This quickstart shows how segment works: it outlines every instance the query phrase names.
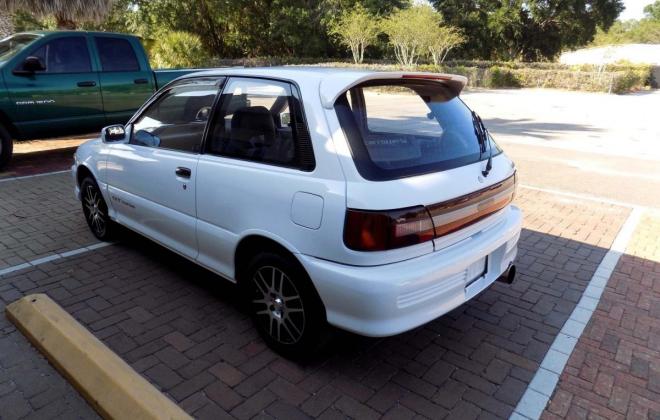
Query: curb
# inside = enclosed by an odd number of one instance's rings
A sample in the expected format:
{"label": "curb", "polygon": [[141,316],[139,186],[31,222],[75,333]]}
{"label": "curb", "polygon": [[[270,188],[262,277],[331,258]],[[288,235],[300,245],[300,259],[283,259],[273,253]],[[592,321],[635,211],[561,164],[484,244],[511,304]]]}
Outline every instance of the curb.
{"label": "curb", "polygon": [[33,294],[24,297],[8,305],[5,310],[7,318],[28,338],[86,399],[91,406],[102,416],[109,419],[192,419],[181,408],[159,391],[87,330],[62,308],[45,294]]}

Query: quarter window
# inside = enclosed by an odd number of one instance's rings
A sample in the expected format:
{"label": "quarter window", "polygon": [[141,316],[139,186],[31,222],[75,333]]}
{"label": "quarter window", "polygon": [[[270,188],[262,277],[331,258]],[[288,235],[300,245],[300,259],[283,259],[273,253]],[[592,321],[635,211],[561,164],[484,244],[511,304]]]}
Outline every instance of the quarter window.
{"label": "quarter window", "polygon": [[207,153],[247,160],[310,170],[314,167],[314,159],[308,132],[304,123],[300,103],[295,94],[292,86],[288,83],[269,80],[241,78],[234,78],[229,80],[222,94],[221,105],[215,116],[207,147]]}
{"label": "quarter window", "polygon": [[29,55],[39,57],[46,66],[45,73],[78,73],[91,72],[91,61],[86,38],[81,36],[75,36],[56,39],[40,47]]}
{"label": "quarter window", "polygon": [[125,39],[106,37],[96,37],[95,40],[103,71],[114,72],[126,72],[139,71],[140,68],[137,57],[129,41]]}
{"label": "quarter window", "polygon": [[188,80],[172,87],[155,101],[147,109],[134,123],[131,144],[149,147],[169,149],[195,153],[199,152],[204,131],[219,87],[218,79],[199,79],[197,80]]}

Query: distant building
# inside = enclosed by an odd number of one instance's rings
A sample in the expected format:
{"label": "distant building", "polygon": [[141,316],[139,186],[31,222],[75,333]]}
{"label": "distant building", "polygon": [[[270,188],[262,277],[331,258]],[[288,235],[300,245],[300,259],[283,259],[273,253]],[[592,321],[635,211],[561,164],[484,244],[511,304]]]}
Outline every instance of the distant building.
{"label": "distant building", "polygon": [[660,83],[660,44],[623,44],[583,49],[564,53],[560,56],[560,62],[564,64],[590,64],[601,65],[613,63],[620,61],[626,61],[637,64],[650,64],[654,66],[654,77],[657,83]]}
{"label": "distant building", "polygon": [[14,32],[14,29],[11,15],[7,14],[6,12],[0,11],[0,39],[4,38]]}
{"label": "distant building", "polygon": [[651,64],[660,66],[660,44],[623,44],[621,45],[615,45],[584,49],[563,53],[560,58],[560,62],[566,64],[608,64],[623,60],[640,64]]}

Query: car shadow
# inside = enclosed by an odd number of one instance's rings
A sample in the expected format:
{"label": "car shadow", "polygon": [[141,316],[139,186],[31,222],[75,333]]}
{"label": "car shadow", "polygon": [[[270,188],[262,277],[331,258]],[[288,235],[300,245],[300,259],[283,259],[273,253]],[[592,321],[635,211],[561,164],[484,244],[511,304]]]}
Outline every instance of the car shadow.
{"label": "car shadow", "polygon": [[[216,341],[218,346],[230,346],[233,354],[247,353],[246,357],[235,359],[247,365],[258,364],[257,359],[285,363],[304,377],[321,375],[329,381],[340,381],[343,387],[347,382],[361,388],[367,384],[392,383],[398,388],[421,387],[415,392],[434,394],[448,381],[453,384],[471,384],[476,394],[490,405],[489,410],[499,416],[508,417],[526,388],[555,337],[572,312],[607,249],[523,228],[519,245],[516,280],[512,285],[496,282],[474,299],[439,318],[411,331],[389,338],[369,338],[334,329],[327,344],[323,350],[298,363],[286,361],[266,348],[249,321],[249,317],[239,298],[237,287],[208,271],[132,232],[125,232],[117,246],[150,266],[156,266],[167,276],[155,276],[150,281],[149,290],[157,290],[159,295],[171,290],[170,299],[166,295],[160,300],[166,305],[185,290],[187,306],[176,306],[178,315],[169,322],[170,330],[177,330],[177,318],[182,317],[196,323],[196,328],[181,331],[184,336],[202,330],[212,331],[208,339]],[[137,362],[130,352],[118,352],[131,363]],[[245,348],[258,348],[258,355],[253,355]],[[205,356],[211,360],[222,360],[225,356]],[[232,328],[234,322],[240,322],[240,328]],[[125,277],[120,282],[131,282],[130,277]]]}

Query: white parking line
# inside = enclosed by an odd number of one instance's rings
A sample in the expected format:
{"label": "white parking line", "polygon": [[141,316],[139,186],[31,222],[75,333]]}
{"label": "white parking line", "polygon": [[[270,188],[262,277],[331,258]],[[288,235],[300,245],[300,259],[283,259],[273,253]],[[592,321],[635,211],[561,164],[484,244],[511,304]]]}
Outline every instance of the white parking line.
{"label": "white parking line", "polygon": [[619,259],[624,252],[644,211],[641,207],[634,207],[615,239],[610,249],[605,256],[594,273],[584,292],[582,297],[554,341],[544,358],[538,370],[526,390],[510,419],[539,419],[545,408],[558,382],[560,376],[576,344],[597,306],[603,291]]}
{"label": "white parking line", "polygon": [[624,207],[635,208],[639,208],[641,209],[646,208],[644,206],[632,203],[625,202],[614,200],[604,197],[588,195],[588,194],[575,193],[568,191],[558,190],[539,187],[529,185],[521,184],[520,187],[526,189],[543,192],[556,195],[589,201],[597,202],[619,206]]}
{"label": "white parking line", "polygon": [[19,180],[32,178],[45,176],[59,174],[66,173],[72,171],[69,169],[67,170],[56,171],[50,172],[37,174],[24,176],[15,177],[0,179],[0,183]]}
{"label": "white parking line", "polygon": [[60,253],[56,253],[20,264],[0,269],[0,277],[30,267],[35,267],[41,264],[84,253],[115,244],[111,242],[100,242],[88,246]]}

